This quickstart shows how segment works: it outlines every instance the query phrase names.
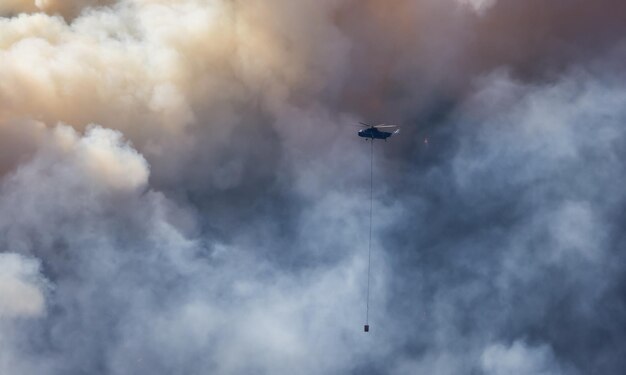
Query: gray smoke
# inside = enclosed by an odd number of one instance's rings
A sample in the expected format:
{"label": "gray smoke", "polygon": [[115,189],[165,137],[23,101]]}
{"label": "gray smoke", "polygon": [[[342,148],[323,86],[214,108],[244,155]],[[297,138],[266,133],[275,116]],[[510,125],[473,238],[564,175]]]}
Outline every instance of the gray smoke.
{"label": "gray smoke", "polygon": [[[0,6],[0,374],[364,374],[616,374],[626,366],[622,238],[626,145],[626,80],[621,66],[625,56],[626,7],[620,1],[434,1],[266,1],[262,3],[223,0],[11,1]],[[369,145],[356,137],[354,123],[367,120],[403,124],[401,136],[376,143],[370,334],[364,334],[369,208]]]}

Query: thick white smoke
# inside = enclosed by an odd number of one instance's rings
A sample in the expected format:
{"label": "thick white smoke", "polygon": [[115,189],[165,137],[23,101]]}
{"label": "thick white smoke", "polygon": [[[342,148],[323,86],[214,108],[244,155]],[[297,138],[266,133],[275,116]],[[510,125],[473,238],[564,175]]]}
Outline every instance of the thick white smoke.
{"label": "thick white smoke", "polygon": [[26,258],[14,253],[4,253],[0,255],[0,266],[4,273],[0,277],[0,320],[21,317],[40,317],[45,311],[45,300],[43,287],[45,286],[40,275],[39,262],[33,259]]}
{"label": "thick white smoke", "polygon": [[[13,348],[3,357],[3,366],[13,373],[28,373],[34,365],[39,373],[53,373],[106,366],[106,373],[196,371],[211,369],[219,373],[245,372],[250,368],[262,368],[271,371],[295,371],[304,364],[312,369],[306,373],[345,371],[365,348],[353,323],[361,318],[363,258],[351,256],[329,268],[311,270],[301,274],[283,274],[254,253],[271,244],[271,239],[253,238],[238,245],[257,247],[256,251],[216,243],[201,245],[200,239],[192,236],[194,220],[159,193],[147,190],[148,168],[145,159],[127,144],[118,132],[91,125],[83,137],[67,126],[61,125],[44,132],[42,148],[15,172],[6,177],[2,189],[0,230],[3,234],[3,247],[25,255],[5,254],[0,263],[7,274],[0,279],[1,317],[24,316],[37,319],[29,330],[35,334],[50,335],[51,344],[61,351],[55,356],[43,358]],[[341,201],[343,210],[330,200],[326,208],[319,207],[303,229],[304,243],[310,242],[306,227],[320,228],[320,221],[326,221],[340,212],[354,216],[355,201]],[[37,262],[23,257],[43,258],[53,291],[49,303],[56,308],[47,313]],[[337,240],[319,245],[346,248],[355,226],[333,237]],[[325,356],[326,362],[320,365],[311,353]],[[94,344],[107,352],[105,364]],[[342,352],[344,346],[352,347],[350,356]]]}

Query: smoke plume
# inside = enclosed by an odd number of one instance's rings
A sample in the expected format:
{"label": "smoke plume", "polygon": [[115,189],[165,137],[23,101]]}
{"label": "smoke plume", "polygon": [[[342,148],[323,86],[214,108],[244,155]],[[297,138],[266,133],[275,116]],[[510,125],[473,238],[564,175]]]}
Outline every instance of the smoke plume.
{"label": "smoke plume", "polygon": [[[622,1],[456,0],[381,1],[329,0],[312,1],[166,0],[11,0],[0,3],[0,374],[413,374],[616,374],[626,366],[623,232],[626,176],[626,76],[621,68],[626,54],[626,6]],[[370,323],[371,333],[363,333],[368,265],[370,146],[355,135],[359,121],[399,123],[403,132],[386,142],[375,142]]]}

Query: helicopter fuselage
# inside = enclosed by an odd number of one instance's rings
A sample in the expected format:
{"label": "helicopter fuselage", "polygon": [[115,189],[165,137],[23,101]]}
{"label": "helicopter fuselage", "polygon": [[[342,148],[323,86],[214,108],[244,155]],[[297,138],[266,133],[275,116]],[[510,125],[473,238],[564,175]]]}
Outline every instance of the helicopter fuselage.
{"label": "helicopter fuselage", "polygon": [[375,128],[366,128],[368,129],[363,129],[357,132],[359,137],[374,139],[380,139],[385,140],[393,135],[395,133],[381,131]]}

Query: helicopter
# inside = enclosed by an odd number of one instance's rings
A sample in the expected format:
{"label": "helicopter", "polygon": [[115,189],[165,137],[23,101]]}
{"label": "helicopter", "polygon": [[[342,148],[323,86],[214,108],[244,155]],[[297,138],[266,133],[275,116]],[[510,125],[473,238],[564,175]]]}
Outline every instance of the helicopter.
{"label": "helicopter", "polygon": [[[362,129],[358,131],[358,136],[365,138],[366,142],[369,138],[373,141],[375,139],[381,139],[386,141],[386,139],[400,132],[399,126],[395,125],[385,125],[387,124],[372,125],[361,122],[359,122],[360,126],[366,127],[366,129]],[[389,132],[378,130],[382,128],[397,128],[393,132]]]}

